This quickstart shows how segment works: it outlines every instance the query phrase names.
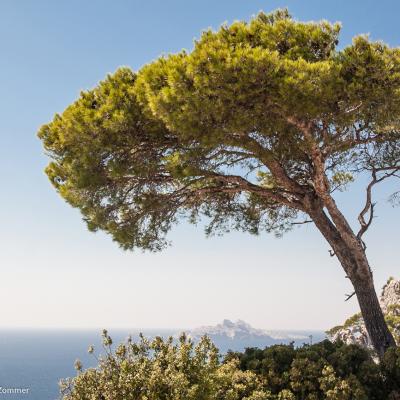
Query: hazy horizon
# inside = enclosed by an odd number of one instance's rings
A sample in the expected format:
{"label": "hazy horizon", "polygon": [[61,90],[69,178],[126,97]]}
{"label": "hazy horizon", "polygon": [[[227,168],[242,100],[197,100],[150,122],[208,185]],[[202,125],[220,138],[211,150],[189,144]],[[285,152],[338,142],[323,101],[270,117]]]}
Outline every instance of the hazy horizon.
{"label": "hazy horizon", "polygon": [[[176,331],[176,333],[192,330],[198,328],[213,327],[222,323],[226,319],[236,323],[239,320],[230,320],[229,318],[225,318],[213,324],[208,324],[193,326],[152,326],[148,327],[144,326],[113,326],[110,328],[106,326],[50,326],[0,326],[0,331],[17,331],[21,330],[32,331],[75,331],[90,332],[97,331],[100,333],[105,329],[109,331],[124,331],[131,330],[132,332],[149,331]],[[291,328],[267,327],[257,326],[250,324],[252,328],[258,329],[267,332],[272,332],[276,333],[281,332],[302,332],[307,331],[324,332],[324,329],[314,328],[309,328],[299,329],[295,327],[292,330]],[[249,322],[242,319],[238,319],[247,323]]]}

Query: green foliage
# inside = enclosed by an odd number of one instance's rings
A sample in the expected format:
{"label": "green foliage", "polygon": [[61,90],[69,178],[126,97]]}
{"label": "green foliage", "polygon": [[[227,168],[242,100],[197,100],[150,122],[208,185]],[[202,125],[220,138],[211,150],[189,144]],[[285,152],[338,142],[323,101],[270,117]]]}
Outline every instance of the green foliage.
{"label": "green foliage", "polygon": [[134,91],[135,74],[129,68],[121,68],[91,91],[83,92],[78,100],[66,109],[62,115],[56,115],[51,123],[42,127],[38,133],[53,160],[46,169],[46,173],[60,194],[74,207],[79,207],[90,230],[102,229],[108,232],[125,248],[134,246],[146,248],[157,249],[159,232],[167,231],[171,220],[159,211],[159,199],[153,197],[154,188],[166,173],[166,167],[160,163],[163,155],[171,152],[176,144],[174,139],[161,123],[147,117],[137,103]]}
{"label": "green foliage", "polygon": [[[268,347],[263,350],[257,349],[248,349],[243,353],[230,353],[226,356],[226,360],[239,359],[239,367],[244,371],[252,371],[262,378],[264,387],[277,397],[299,400],[339,399],[337,400],[356,399],[361,400],[386,399],[389,393],[398,388],[394,385],[387,386],[388,381],[382,372],[382,368],[373,361],[368,351],[356,345],[345,345],[341,343],[332,343],[327,340],[313,345],[306,345],[296,349],[292,346],[281,345]],[[387,368],[393,373],[393,364]]]}
{"label": "green foliage", "polygon": [[385,317],[386,322],[394,337],[396,341],[396,343],[400,344],[400,304],[391,304],[393,305],[389,305]]}
{"label": "green foliage", "polygon": [[[217,350],[206,336],[196,345],[183,334],[177,342],[171,338],[164,340],[158,337],[152,340],[141,337],[138,343],[129,340],[112,351],[112,341],[105,330],[103,336],[105,356],[101,357],[97,367],[84,370],[80,362],[76,362],[77,376],[61,382],[62,400],[90,400],[94,399],[111,400],[301,400],[381,400],[390,399],[391,393],[399,390],[400,375],[400,356],[399,349],[390,349],[379,366],[373,361],[369,352],[357,346],[325,341],[311,346],[307,344],[301,348],[295,348],[291,345],[279,345],[261,349],[250,348],[242,353],[229,352],[221,363]],[[92,346],[88,352],[93,353]]]}
{"label": "green foliage", "polygon": [[354,181],[354,175],[348,172],[338,171],[332,175],[332,183],[340,190],[341,190],[345,189],[348,184]]}
{"label": "green foliage", "polygon": [[392,276],[390,276],[387,281],[386,284],[387,285],[392,281],[396,279]]}
{"label": "green foliage", "polygon": [[[392,348],[387,351],[382,361],[382,368],[385,379],[385,383],[393,392],[395,391],[400,392],[400,350],[397,346],[397,348]],[[395,397],[392,398],[395,399]]]}
{"label": "green foliage", "polygon": [[78,375],[74,378],[61,381],[62,400],[89,400],[93,399],[116,400],[235,400],[243,399],[250,400],[270,400],[269,394],[261,389],[260,380],[254,372],[237,369],[237,359],[220,365],[218,358],[218,351],[206,336],[196,345],[184,335],[180,337],[178,343],[173,343],[173,339],[164,340],[158,337],[153,340],[148,340],[142,336],[138,344],[129,340],[125,343],[118,346],[114,353],[111,348],[112,341],[105,330],[103,335],[105,355],[99,361],[98,367],[83,371],[81,365],[77,365]]}
{"label": "green foliage", "polygon": [[362,317],[361,313],[357,313],[347,319],[344,324],[343,327],[346,328],[352,326],[356,324],[360,324],[362,321]]}
{"label": "green foliage", "polygon": [[324,332],[326,333],[328,337],[332,337],[339,331],[343,328],[343,325],[338,325]]}
{"label": "green foliage", "polygon": [[[387,310],[384,316],[388,327],[398,345],[400,342],[400,304],[392,304],[387,307]],[[364,324],[364,322],[361,313],[356,313],[345,321],[343,325],[338,325],[325,332],[329,337],[333,337],[338,331],[354,326],[359,326]],[[394,278],[389,278],[388,283],[393,279]]]}
{"label": "green foliage", "polygon": [[363,323],[363,321],[361,313],[356,313],[345,321],[343,325],[339,325],[334,327],[327,331],[326,330],[326,334],[330,337],[331,337],[339,331],[355,325],[359,325]]}
{"label": "green foliage", "polygon": [[274,393],[278,393],[289,386],[290,379],[289,372],[290,368],[295,356],[295,350],[293,346],[283,346],[273,346],[267,349],[269,351],[253,348],[248,348],[242,356],[240,353],[228,353],[226,360],[239,357],[240,363],[240,368],[243,370],[250,370],[255,372],[264,376],[268,384],[268,388]]}
{"label": "green foliage", "polygon": [[[182,216],[195,223],[201,214],[209,220],[208,234],[236,229],[256,234],[263,230],[280,234],[291,228],[299,213],[306,212],[305,195],[315,195],[315,145],[322,151],[329,190],[342,189],[354,179],[356,172],[399,162],[400,51],[362,36],[355,38],[352,45],[337,51],[340,26],[325,21],[304,23],[293,20],[286,9],[269,14],[261,13],[249,22],[239,21],[215,31],[206,30],[195,43],[193,51],[164,56],[145,66],[136,74],[128,68],[121,68],[92,90],[82,92],[78,100],[40,129],[39,136],[52,161],[45,171],[64,200],[81,210],[89,230],[105,230],[125,249],[139,248],[160,251],[167,243],[165,235]],[[305,139],[304,126],[309,127],[312,137]]]}

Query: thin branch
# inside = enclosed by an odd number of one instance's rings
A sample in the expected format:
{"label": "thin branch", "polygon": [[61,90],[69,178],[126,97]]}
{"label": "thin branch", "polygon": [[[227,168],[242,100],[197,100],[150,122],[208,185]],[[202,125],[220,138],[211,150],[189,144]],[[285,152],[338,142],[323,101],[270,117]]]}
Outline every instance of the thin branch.
{"label": "thin branch", "polygon": [[[357,238],[363,246],[364,250],[366,249],[365,243],[362,241],[362,237],[369,228],[373,220],[374,216],[374,208],[376,204],[372,202],[372,190],[375,185],[390,177],[394,176],[399,169],[387,168],[381,168],[379,169],[373,168],[371,172],[372,178],[366,189],[366,200],[364,208],[361,211],[358,217],[359,222],[361,227],[357,234]],[[386,171],[390,170],[391,172],[385,174],[378,179],[377,173],[382,171]]]}
{"label": "thin branch", "polygon": [[356,293],[357,292],[354,292],[350,294],[346,294],[346,297],[345,302],[346,302],[352,298]]}
{"label": "thin branch", "polygon": [[315,221],[309,220],[303,220],[305,221],[293,222],[292,221],[291,225],[300,225],[305,224],[312,223]]}

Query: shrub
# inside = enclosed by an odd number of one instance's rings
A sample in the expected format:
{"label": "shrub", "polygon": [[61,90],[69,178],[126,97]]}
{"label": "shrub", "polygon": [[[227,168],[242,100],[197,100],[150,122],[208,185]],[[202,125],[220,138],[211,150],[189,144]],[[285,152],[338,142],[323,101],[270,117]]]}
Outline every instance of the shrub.
{"label": "shrub", "polygon": [[[385,382],[385,385],[391,393],[395,392],[400,393],[400,348],[398,347],[396,348],[391,348],[386,352],[382,361],[381,366]],[[393,396],[393,400],[397,397]],[[396,398],[398,399],[400,398],[400,396]]]}
{"label": "shrub", "polygon": [[[263,383],[264,390],[270,391],[273,396],[297,400],[317,400],[321,399],[344,400],[350,399],[365,400],[384,400],[393,388],[388,386],[389,381],[385,381],[381,366],[377,365],[373,360],[369,351],[356,345],[346,345],[340,342],[332,343],[326,340],[319,343],[296,348],[291,345],[279,345],[268,347],[263,350],[251,348],[246,349],[243,353],[229,353],[224,360],[239,359],[239,368],[252,371],[259,375]],[[392,360],[388,369],[394,370]],[[397,378],[395,376],[389,384],[393,386],[392,381]]]}
{"label": "shrub", "polygon": [[[76,362],[77,376],[61,382],[62,400],[382,400],[397,399],[396,395],[400,390],[400,348],[393,348],[388,351],[380,365],[374,362],[369,351],[358,346],[326,341],[297,348],[292,345],[275,345],[263,349],[249,348],[242,352],[230,352],[221,360],[218,350],[208,337],[204,337],[196,344],[184,334],[177,340],[170,338],[165,340],[159,337],[151,340],[141,336],[137,343],[129,339],[113,351],[111,337],[104,330],[103,334],[104,356],[100,357],[98,367],[84,370],[80,362]],[[93,353],[94,349],[90,347],[88,352]]]}
{"label": "shrub", "polygon": [[[256,400],[270,400],[269,394],[261,389],[261,382],[258,376],[252,371],[244,371],[238,368],[239,359],[233,359],[228,362],[221,364],[219,360],[218,350],[206,336],[196,345],[183,334],[176,344],[172,338],[165,340],[159,337],[149,340],[141,336],[138,343],[129,340],[112,351],[112,341],[107,332],[103,331],[103,340],[105,355],[99,359],[99,364],[97,368],[91,368],[83,371],[81,363],[75,363],[78,373],[76,377],[62,381],[61,386],[62,400],[199,400],[237,400],[241,399]],[[93,352],[92,346],[88,351]]]}

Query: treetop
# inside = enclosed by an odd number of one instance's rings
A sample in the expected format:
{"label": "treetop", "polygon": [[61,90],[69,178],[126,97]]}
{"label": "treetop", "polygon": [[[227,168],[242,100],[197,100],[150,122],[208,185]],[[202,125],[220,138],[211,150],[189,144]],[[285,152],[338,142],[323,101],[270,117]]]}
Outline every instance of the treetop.
{"label": "treetop", "polygon": [[260,13],[249,22],[239,21],[215,31],[206,30],[195,43],[192,51],[164,56],[146,65],[136,73],[125,66],[110,75],[94,89],[82,92],[78,100],[40,129],[39,135],[52,161],[45,170],[54,186],[70,204],[80,209],[90,229],[107,231],[123,248],[161,249],[165,244],[165,234],[182,215],[194,222],[201,213],[210,219],[209,231],[239,229],[257,233],[262,229],[281,232],[289,228],[299,213],[307,213],[306,197],[332,193],[352,181],[355,173],[367,170],[377,173],[399,167],[400,50],[362,36],[355,37],[351,45],[337,50],[340,25],[327,22],[299,22],[291,18],[287,10],[279,10],[270,14]]}

